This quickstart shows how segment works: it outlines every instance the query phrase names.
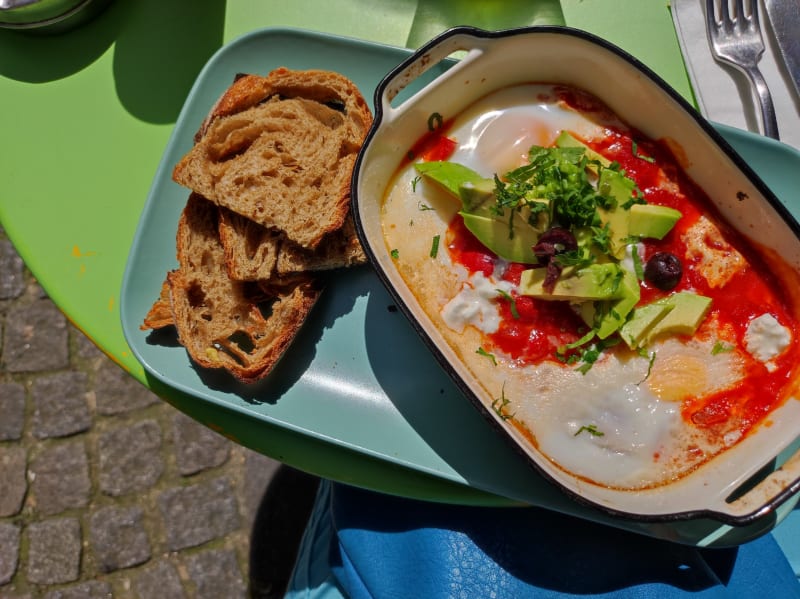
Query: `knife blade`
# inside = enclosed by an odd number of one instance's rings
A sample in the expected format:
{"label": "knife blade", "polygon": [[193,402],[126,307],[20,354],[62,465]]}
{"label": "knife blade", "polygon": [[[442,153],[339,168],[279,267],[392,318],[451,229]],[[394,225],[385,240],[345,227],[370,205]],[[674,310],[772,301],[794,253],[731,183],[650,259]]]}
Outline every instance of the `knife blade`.
{"label": "knife blade", "polygon": [[763,0],[776,41],[796,94],[800,98],[800,7],[797,2],[784,0]]}

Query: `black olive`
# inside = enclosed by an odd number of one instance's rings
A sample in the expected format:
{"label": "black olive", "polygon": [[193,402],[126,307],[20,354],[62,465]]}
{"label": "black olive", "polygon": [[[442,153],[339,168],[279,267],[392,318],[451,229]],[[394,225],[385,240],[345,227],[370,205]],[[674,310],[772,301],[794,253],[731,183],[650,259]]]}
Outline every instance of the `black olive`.
{"label": "black olive", "polygon": [[556,282],[561,273],[563,267],[553,258],[558,254],[577,249],[577,241],[574,235],[567,229],[559,227],[552,227],[541,235],[532,250],[536,257],[539,265],[546,267],[546,275],[542,286],[545,291],[552,293]]}
{"label": "black olive", "polygon": [[672,290],[680,281],[682,274],[682,265],[680,259],[675,255],[669,252],[658,252],[651,257],[647,262],[644,271],[645,280],[654,286],[661,290],[666,291]]}
{"label": "black olive", "polygon": [[577,241],[573,233],[567,229],[559,227],[552,227],[541,235],[532,249],[540,264],[544,265],[550,262],[551,258],[560,253],[577,249]]}

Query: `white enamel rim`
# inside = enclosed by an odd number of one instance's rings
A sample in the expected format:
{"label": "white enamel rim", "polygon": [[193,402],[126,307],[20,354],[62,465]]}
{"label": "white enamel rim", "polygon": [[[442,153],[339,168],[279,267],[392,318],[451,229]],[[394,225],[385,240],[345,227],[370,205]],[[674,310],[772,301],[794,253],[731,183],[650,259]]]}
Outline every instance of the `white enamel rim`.
{"label": "white enamel rim", "polygon": [[[563,27],[531,27],[495,32],[457,26],[434,38],[387,75],[375,91],[375,120],[355,166],[352,184],[352,208],[361,242],[384,284],[431,350],[464,393],[540,472],[576,500],[626,518],[658,521],[711,518],[733,525],[745,525],[775,510],[800,490],[800,450],[745,493],[741,488],[796,440],[800,426],[800,400],[791,398],[772,414],[773,426],[765,427],[678,482],[645,491],[618,491],[586,483],[556,467],[490,408],[490,401],[430,321],[395,268],[383,242],[380,209],[386,187],[408,148],[426,132],[428,116],[437,111],[448,119],[493,90],[524,82],[564,83],[581,88],[600,98],[616,113],[649,138],[673,140],[686,154],[685,171],[709,196],[730,224],[756,243],[779,252],[795,270],[800,271],[800,227],[788,211],[735,152],[699,114],[651,70],[624,51],[586,32]],[[394,106],[394,98],[427,71],[457,52],[462,56],[452,67]],[[735,491],[740,496],[734,501],[727,500]]]}

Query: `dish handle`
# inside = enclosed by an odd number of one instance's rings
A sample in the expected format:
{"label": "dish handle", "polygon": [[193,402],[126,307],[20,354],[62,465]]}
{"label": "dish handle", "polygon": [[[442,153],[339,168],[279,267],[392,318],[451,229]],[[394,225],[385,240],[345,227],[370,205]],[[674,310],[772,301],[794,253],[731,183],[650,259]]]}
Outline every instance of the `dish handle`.
{"label": "dish handle", "polygon": [[391,120],[393,115],[401,111],[403,106],[415,95],[405,99],[395,107],[392,103],[399,93],[432,68],[438,65],[458,52],[467,51],[466,55],[450,69],[455,71],[471,62],[486,50],[486,42],[492,33],[475,27],[459,26],[445,31],[422,46],[383,78],[375,92],[375,105],[379,112],[379,120]]}
{"label": "dish handle", "polygon": [[734,525],[746,524],[762,517],[773,511],[796,494],[800,489],[800,448],[780,466],[750,488],[752,481],[747,481],[726,497],[719,499],[717,504],[711,510],[729,518]]}

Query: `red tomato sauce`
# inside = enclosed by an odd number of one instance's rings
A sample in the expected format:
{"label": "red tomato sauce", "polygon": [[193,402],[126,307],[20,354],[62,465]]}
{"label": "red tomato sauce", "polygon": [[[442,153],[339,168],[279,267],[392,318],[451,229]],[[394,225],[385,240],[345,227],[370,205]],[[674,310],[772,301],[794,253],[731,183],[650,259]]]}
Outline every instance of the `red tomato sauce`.
{"label": "red tomato sauce", "polygon": [[429,123],[430,128],[428,132],[420,138],[408,152],[406,158],[408,162],[420,159],[424,161],[443,161],[449,159],[455,151],[457,144],[455,140],[446,135],[452,126],[452,119],[438,123],[433,120]]}
{"label": "red tomato sauce", "polygon": [[[683,276],[675,291],[690,290],[712,298],[712,306],[706,320],[713,318],[723,327],[733,331],[736,347],[743,348],[748,323],[757,316],[769,311],[783,324],[790,327],[793,340],[797,337],[798,327],[768,266],[760,256],[733,232],[723,228],[726,238],[748,260],[748,265],[734,276],[723,288],[711,288],[690,261],[686,260],[686,247],[680,237],[704,212],[720,227],[720,221],[707,198],[682,172],[667,147],[647,140],[633,140],[629,135],[609,130],[605,139],[585,141],[592,149],[617,162],[636,183],[648,203],[669,206],[680,210],[683,216],[663,240],[644,240],[643,264],[656,251],[669,251],[682,258]],[[504,296],[497,299],[501,316],[501,324],[497,332],[486,335],[486,351],[498,350],[523,364],[537,364],[543,361],[565,361],[563,346],[580,339],[589,329],[565,302],[550,301],[514,294],[513,302]],[[786,384],[792,374],[792,368],[800,359],[798,344],[793,342],[787,351],[775,359],[772,371],[743,351],[747,359],[745,380],[738,387],[704,397],[684,399],[682,410],[683,418],[695,426],[710,430],[730,430],[733,424],[743,435],[785,399],[789,391]],[[462,264],[470,273],[493,274],[498,258],[467,230],[458,214],[450,224],[447,236],[447,248],[454,263]],[[448,153],[442,132],[437,130],[426,136],[415,146],[413,152],[418,156],[438,156]],[[667,294],[642,281],[640,305],[649,303]],[[518,285],[521,272],[532,265],[510,264],[501,276]],[[588,110],[602,111],[597,105],[583,106],[588,100],[582,96],[561,98]],[[664,189],[661,185],[664,173],[678,188]],[[623,343],[610,351],[629,351]]]}

